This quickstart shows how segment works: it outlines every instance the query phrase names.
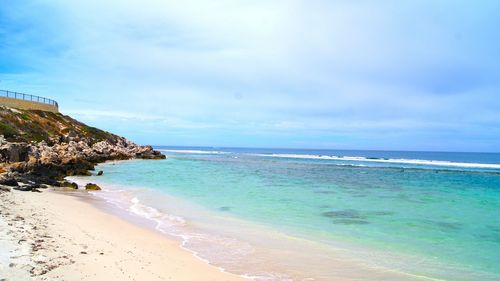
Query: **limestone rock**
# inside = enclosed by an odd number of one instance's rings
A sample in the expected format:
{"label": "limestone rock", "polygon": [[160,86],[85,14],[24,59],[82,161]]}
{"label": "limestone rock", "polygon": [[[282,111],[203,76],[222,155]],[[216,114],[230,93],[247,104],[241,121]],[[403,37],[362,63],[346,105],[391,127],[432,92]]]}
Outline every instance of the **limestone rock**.
{"label": "limestone rock", "polygon": [[73,182],[65,181],[61,183],[61,187],[64,187],[74,189],[78,189],[78,184]]}
{"label": "limestone rock", "polygon": [[1,177],[0,180],[0,185],[11,186],[15,187],[19,186],[17,180],[11,177]]}
{"label": "limestone rock", "polygon": [[0,134],[0,160],[1,168],[0,173],[13,173],[13,179],[18,182],[33,182],[37,184],[45,184],[53,186],[60,186],[64,177],[75,175],[91,175],[89,170],[94,170],[94,166],[98,163],[110,160],[125,160],[134,158],[147,159],[165,159],[165,156],[151,147],[138,145],[122,137],[88,126],[69,117],[58,113],[35,111],[12,110],[0,107],[0,122],[17,133],[4,137]]}
{"label": "limestone rock", "polygon": [[5,142],[1,144],[0,149],[0,161],[5,162],[20,162],[25,161],[28,159],[28,155],[30,147],[25,143],[13,143]]}
{"label": "limestone rock", "polygon": [[96,184],[92,183],[88,183],[87,185],[86,183],[85,189],[88,190],[94,191],[101,190],[101,188]]}

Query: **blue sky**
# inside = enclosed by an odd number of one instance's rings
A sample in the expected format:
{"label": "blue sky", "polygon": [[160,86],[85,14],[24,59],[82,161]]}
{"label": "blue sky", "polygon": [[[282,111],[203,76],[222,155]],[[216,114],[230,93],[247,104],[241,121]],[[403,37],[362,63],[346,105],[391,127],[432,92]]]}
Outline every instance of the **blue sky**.
{"label": "blue sky", "polygon": [[41,95],[58,100],[61,111],[89,124],[127,137],[140,143],[176,145],[412,150],[478,151],[500,151],[500,1],[249,1],[167,1],[154,0],[130,1],[0,0],[0,88]]}

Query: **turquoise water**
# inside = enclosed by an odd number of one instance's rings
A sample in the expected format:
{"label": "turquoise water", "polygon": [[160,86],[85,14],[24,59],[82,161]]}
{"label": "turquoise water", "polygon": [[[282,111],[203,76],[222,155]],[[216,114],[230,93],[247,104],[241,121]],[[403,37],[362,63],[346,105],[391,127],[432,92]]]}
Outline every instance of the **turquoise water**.
{"label": "turquoise water", "polygon": [[[233,149],[182,149],[176,148],[163,151],[170,157],[163,161],[130,161],[101,165],[105,176],[96,178],[101,184],[133,190],[139,188],[178,198],[197,205],[208,211],[212,217],[222,216],[250,222],[277,232],[334,247],[339,241],[343,245],[355,245],[367,252],[398,254],[396,258],[379,259],[379,254],[367,263],[417,275],[448,280],[500,280],[500,156],[496,154],[459,154],[406,152],[320,151],[296,151]],[[141,201],[162,210],[162,201],[155,195],[155,200],[141,197]],[[174,215],[197,221],[194,217],[174,210],[167,210]],[[321,276],[328,280],[326,264]],[[237,237],[245,242],[245,234]],[[231,222],[223,227],[231,228]],[[302,276],[308,276],[308,272],[302,272]]]}

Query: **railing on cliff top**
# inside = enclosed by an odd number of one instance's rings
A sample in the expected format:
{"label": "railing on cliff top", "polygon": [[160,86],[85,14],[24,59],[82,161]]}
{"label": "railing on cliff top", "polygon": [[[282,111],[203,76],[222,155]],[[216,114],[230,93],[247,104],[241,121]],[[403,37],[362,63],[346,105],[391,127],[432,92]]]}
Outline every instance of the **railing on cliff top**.
{"label": "railing on cliff top", "polygon": [[54,100],[34,95],[27,94],[10,91],[4,90],[0,90],[0,96],[16,99],[30,101],[47,104],[52,105],[58,108],[58,103]]}

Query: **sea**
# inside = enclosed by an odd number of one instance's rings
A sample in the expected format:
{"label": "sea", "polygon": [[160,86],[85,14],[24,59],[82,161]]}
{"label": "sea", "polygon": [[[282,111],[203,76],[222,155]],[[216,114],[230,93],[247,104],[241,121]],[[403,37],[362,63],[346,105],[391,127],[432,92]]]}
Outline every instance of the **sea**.
{"label": "sea", "polygon": [[139,160],[108,162],[100,165],[95,169],[104,171],[104,176],[76,177],[69,178],[81,184],[94,181],[103,187],[102,192],[91,192],[93,196],[129,216],[147,221],[157,230],[178,241],[181,246],[197,257],[223,270],[255,280],[500,280],[500,154],[492,153],[285,149],[156,146],[168,158],[164,160]]}

